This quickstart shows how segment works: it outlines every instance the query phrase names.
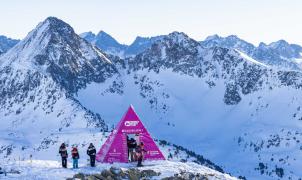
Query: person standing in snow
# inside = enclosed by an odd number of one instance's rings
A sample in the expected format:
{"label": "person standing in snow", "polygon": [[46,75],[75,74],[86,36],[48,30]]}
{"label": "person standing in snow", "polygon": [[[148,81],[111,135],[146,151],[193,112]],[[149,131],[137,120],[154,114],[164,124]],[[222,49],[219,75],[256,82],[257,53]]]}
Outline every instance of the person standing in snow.
{"label": "person standing in snow", "polygon": [[135,149],[137,146],[137,144],[135,140],[133,139],[135,138],[131,138],[129,141],[128,152],[129,150],[129,155],[127,156],[130,156],[130,160],[131,162],[135,161]]}
{"label": "person standing in snow", "polygon": [[87,150],[87,155],[89,155],[90,159],[90,163],[91,167],[94,167],[95,165],[96,151],[95,147],[91,142]]}
{"label": "person standing in snow", "polygon": [[59,153],[61,156],[62,162],[62,166],[63,168],[67,168],[67,162],[68,154],[67,149],[65,143],[62,143],[59,149]]}
{"label": "person standing in snow", "polygon": [[148,152],[144,149],[144,143],[142,142],[137,146],[136,151],[137,160],[138,162],[137,167],[141,167],[143,166],[142,163],[144,157],[144,153]]}
{"label": "person standing in snow", "polygon": [[72,152],[73,166],[74,170],[76,168],[78,168],[78,160],[80,157],[79,156],[78,149],[75,147],[73,147],[72,151],[70,152]]}

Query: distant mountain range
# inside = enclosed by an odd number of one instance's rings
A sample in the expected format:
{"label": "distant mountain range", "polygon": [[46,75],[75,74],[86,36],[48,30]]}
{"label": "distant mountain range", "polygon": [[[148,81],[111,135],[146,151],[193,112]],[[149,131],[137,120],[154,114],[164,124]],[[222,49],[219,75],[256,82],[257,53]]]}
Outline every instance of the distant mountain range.
{"label": "distant mountain range", "polygon": [[[104,138],[106,133],[112,129],[129,105],[133,105],[151,134],[159,139],[179,145],[189,150],[182,161],[201,159],[195,152],[203,155],[227,172],[237,176],[241,175],[249,179],[298,179],[302,177],[300,156],[302,147],[302,111],[301,106],[302,90],[302,73],[300,69],[301,47],[281,40],[267,45],[262,43],[257,47],[234,36],[220,37],[216,35],[208,37],[205,41],[199,42],[180,32],[149,38],[138,37],[131,45],[122,45],[103,31],[98,34],[88,33],[77,35],[71,26],[56,17],[49,17],[29,33],[26,37],[0,56],[0,159],[4,161],[29,157],[45,159],[54,154],[60,143],[65,142],[70,145],[74,144],[84,148],[92,138],[94,143]],[[165,153],[170,155],[168,147]],[[191,155],[195,153],[195,159]]]}
{"label": "distant mountain range", "polygon": [[3,53],[7,52],[7,51],[19,42],[19,40],[12,39],[5,36],[0,35],[0,56]]}
{"label": "distant mountain range", "polygon": [[131,45],[127,45],[121,44],[111,36],[103,31],[101,31],[96,35],[91,32],[88,32],[80,34],[80,36],[89,42],[95,45],[102,50],[107,53],[119,56],[120,57],[125,57],[134,56],[142,52],[146,49],[150,47],[155,41],[162,38],[164,36],[159,36],[148,38],[144,37],[140,37],[138,36]]}
{"label": "distant mountain range", "polygon": [[[217,35],[208,36],[204,41],[199,42],[205,47],[214,47],[216,46],[234,49],[238,50],[250,57],[262,63],[284,69],[301,70],[302,66],[302,46],[295,44],[289,44],[286,40],[281,40],[267,44],[261,42],[258,47],[257,47],[250,43],[241,39],[235,35],[231,35],[226,37],[221,37]],[[142,52],[146,49],[150,47],[154,42],[163,38],[163,35],[152,37],[142,37],[138,36],[134,41],[134,42],[129,45],[122,44],[120,43],[110,35],[103,31],[101,31],[97,34],[90,32],[86,32],[79,35],[89,42],[96,46],[104,52],[110,54],[118,56],[122,58],[136,55]],[[0,36],[0,54],[4,53],[12,47],[20,41],[3,36]]]}
{"label": "distant mountain range", "polygon": [[212,47],[216,46],[228,48],[236,49],[244,53],[258,61],[263,63],[269,65],[285,69],[301,70],[301,66],[300,64],[302,60],[302,47],[296,44],[290,44],[284,40],[280,40],[276,42],[271,43],[267,45],[264,43],[260,43],[258,47],[255,47],[254,45],[243,40],[234,35],[226,37],[220,37],[217,35],[207,37],[205,41],[201,41],[201,44],[206,47]]}
{"label": "distant mountain range", "polygon": [[[238,50],[256,60],[265,64],[277,67],[283,69],[301,70],[302,66],[302,46],[295,44],[290,44],[284,40],[273,42],[267,45],[261,42],[258,47],[257,47],[250,43],[239,38],[235,35],[231,35],[226,37],[221,37],[217,35],[213,35],[208,37],[203,41],[199,42],[205,47],[214,47],[216,46],[234,49]],[[82,33],[80,36],[98,47],[104,51],[104,52],[122,57],[134,56],[142,52],[146,49],[150,47],[154,42],[164,37],[162,36],[157,36],[149,38],[137,37],[134,42],[130,45],[125,45],[118,43],[112,36],[102,31],[97,35],[93,34],[92,32]]]}

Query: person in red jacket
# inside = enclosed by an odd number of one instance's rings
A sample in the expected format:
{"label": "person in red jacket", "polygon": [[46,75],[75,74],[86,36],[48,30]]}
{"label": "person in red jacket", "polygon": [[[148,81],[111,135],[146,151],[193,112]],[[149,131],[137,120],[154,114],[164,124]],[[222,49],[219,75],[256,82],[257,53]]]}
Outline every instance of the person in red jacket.
{"label": "person in red jacket", "polygon": [[73,169],[78,168],[78,159],[80,158],[79,155],[78,149],[75,147],[74,146],[71,152],[72,154],[73,164],[73,168],[75,168]]}

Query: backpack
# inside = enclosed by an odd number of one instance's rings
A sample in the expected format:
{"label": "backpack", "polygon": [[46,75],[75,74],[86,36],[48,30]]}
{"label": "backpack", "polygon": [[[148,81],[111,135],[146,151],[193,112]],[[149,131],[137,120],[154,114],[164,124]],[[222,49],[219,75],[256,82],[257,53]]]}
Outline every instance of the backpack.
{"label": "backpack", "polygon": [[79,159],[79,154],[77,149],[75,147],[72,151],[72,158],[77,159]]}

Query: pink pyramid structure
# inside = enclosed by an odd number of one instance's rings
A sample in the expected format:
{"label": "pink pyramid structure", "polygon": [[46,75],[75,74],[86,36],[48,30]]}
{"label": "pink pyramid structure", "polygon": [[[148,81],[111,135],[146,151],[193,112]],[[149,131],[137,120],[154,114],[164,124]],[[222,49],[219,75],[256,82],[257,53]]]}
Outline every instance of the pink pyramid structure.
{"label": "pink pyramid structure", "polygon": [[125,114],[118,124],[116,128],[112,132],[99,151],[96,156],[96,160],[100,162],[108,163],[119,162],[128,163],[127,134],[139,134],[139,141],[144,143],[145,150],[147,151],[144,156],[144,160],[165,160],[164,156],[155,143],[141,121],[138,116],[135,112],[132,106],[130,106]]}

